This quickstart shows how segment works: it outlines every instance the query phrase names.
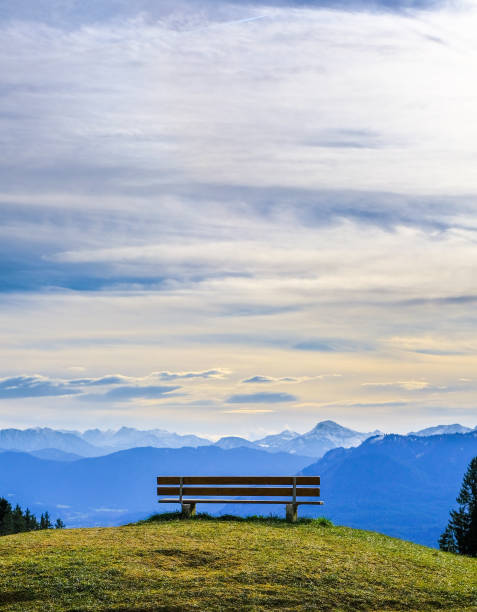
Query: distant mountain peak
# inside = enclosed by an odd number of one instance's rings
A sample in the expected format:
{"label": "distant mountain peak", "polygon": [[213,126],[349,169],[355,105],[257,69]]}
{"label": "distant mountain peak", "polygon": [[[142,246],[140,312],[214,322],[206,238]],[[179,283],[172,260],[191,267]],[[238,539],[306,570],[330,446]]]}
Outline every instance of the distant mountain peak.
{"label": "distant mountain peak", "polygon": [[455,423],[456,424],[444,425],[439,425],[426,428],[419,430],[415,432],[409,432],[408,435],[412,435],[424,437],[433,435],[452,434],[459,433],[463,434],[471,432],[472,428],[468,427]]}
{"label": "distant mountain peak", "polygon": [[226,436],[221,438],[214,443],[214,446],[216,446],[226,450],[243,447],[247,447],[258,448],[256,444],[244,438],[236,436]]}
{"label": "distant mountain peak", "polygon": [[331,420],[326,420],[317,423],[308,434],[315,431],[334,430],[340,431],[344,430],[349,431],[353,431]]}

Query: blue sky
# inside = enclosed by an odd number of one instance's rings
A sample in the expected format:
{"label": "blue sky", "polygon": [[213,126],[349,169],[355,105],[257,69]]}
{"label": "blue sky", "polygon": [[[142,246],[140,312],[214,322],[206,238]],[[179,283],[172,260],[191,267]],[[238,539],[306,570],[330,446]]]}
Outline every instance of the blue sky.
{"label": "blue sky", "polygon": [[333,419],[361,430],[407,431],[438,422],[476,424],[475,398],[477,356],[475,263],[477,255],[475,75],[477,11],[472,3],[265,2],[260,3],[116,1],[25,1],[0,4],[0,427],[43,425],[58,427],[120,426],[157,427],[208,434],[258,435],[283,429],[305,430],[321,419]]}

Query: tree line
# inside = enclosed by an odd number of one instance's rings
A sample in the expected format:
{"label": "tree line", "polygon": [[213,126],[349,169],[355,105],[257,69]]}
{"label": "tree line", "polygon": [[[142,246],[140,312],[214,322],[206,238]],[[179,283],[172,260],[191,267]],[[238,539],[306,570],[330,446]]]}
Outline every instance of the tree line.
{"label": "tree line", "polygon": [[32,514],[28,508],[24,512],[18,503],[14,508],[6,498],[0,498],[0,536],[8,535],[17,533],[55,528],[60,529],[66,526],[59,517],[53,525],[48,511],[42,514],[39,520]]}

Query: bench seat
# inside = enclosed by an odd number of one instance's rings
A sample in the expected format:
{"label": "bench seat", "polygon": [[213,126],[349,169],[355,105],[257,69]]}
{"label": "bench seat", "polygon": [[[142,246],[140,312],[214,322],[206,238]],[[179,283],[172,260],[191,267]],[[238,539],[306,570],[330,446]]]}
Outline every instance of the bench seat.
{"label": "bench seat", "polygon": [[[324,501],[299,501],[293,502],[289,500],[260,500],[262,499],[254,500],[232,499],[194,499],[182,498],[182,504],[197,503],[213,503],[217,504],[228,503],[243,503],[266,504],[286,504],[295,503],[295,505],[323,505]],[[174,498],[165,498],[158,500],[158,503],[179,503],[178,497]]]}

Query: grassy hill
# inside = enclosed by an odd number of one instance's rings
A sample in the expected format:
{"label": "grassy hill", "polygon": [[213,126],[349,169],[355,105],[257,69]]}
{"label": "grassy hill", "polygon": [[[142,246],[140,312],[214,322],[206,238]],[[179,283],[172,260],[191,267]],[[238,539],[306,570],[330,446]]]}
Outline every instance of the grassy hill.
{"label": "grassy hill", "polygon": [[22,611],[70,611],[249,610],[477,610],[477,560],[460,557],[370,532],[323,525],[318,521],[304,520],[294,525],[277,520],[176,520],[172,519],[114,528],[96,528],[27,533],[0,538],[0,610]]}

